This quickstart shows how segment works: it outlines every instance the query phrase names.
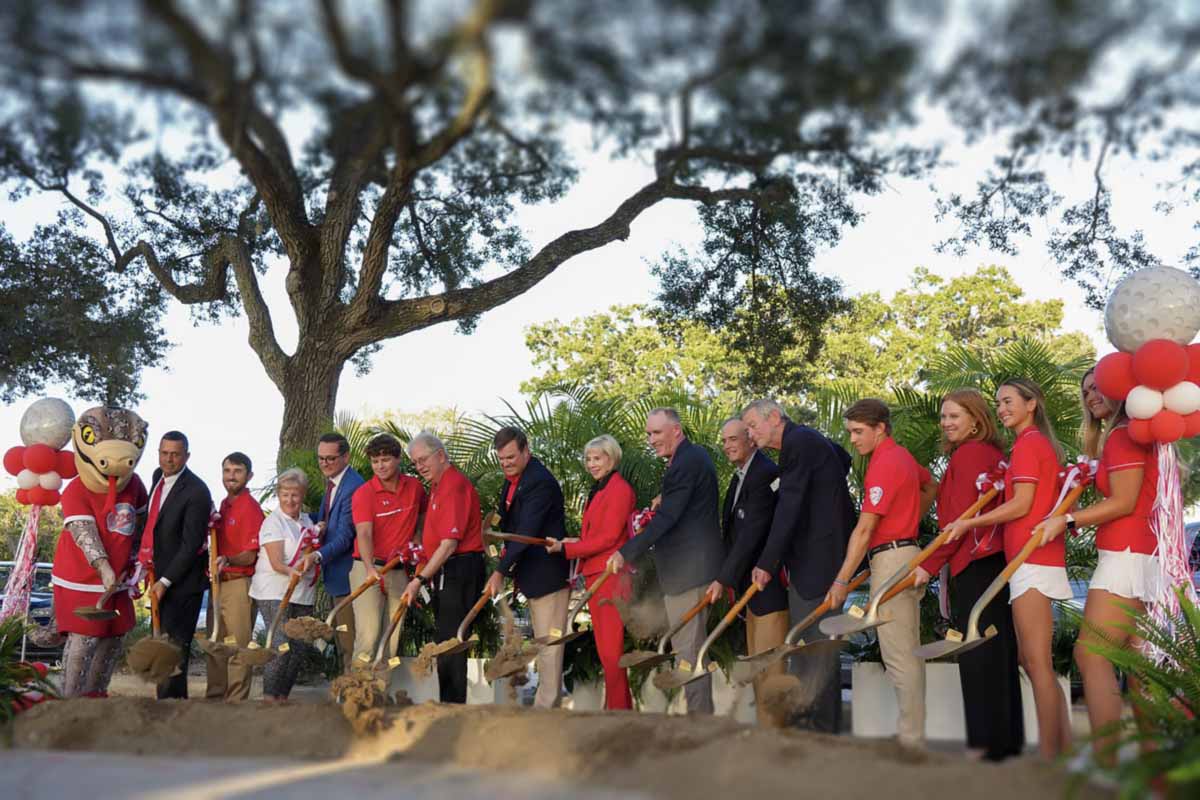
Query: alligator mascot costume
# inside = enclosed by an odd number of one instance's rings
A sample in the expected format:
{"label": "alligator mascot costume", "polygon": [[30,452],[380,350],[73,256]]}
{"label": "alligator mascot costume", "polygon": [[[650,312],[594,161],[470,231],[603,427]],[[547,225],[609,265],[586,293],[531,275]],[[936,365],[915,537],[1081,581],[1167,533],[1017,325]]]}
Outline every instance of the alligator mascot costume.
{"label": "alligator mascot costume", "polygon": [[[81,413],[72,431],[77,476],[63,491],[61,503],[65,526],[55,553],[52,578],[55,620],[59,634],[67,634],[63,660],[63,696],[105,696],[113,671],[120,658],[122,637],[136,624],[131,589],[138,577],[133,573],[148,502],[147,490],[134,471],[146,443],[148,424],[131,410],[100,406]],[[100,608],[110,614],[88,614],[103,600]]]}

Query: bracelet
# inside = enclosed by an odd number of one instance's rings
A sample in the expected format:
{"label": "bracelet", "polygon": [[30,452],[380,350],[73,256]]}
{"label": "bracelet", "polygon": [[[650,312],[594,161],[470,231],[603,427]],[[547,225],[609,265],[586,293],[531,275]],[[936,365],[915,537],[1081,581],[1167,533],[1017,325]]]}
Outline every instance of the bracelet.
{"label": "bracelet", "polygon": [[834,582],[834,583],[843,586],[848,586],[849,584],[848,582],[840,580],[836,578],[835,577]]}
{"label": "bracelet", "polygon": [[419,586],[425,582],[426,578],[419,573],[415,573],[413,579]]}

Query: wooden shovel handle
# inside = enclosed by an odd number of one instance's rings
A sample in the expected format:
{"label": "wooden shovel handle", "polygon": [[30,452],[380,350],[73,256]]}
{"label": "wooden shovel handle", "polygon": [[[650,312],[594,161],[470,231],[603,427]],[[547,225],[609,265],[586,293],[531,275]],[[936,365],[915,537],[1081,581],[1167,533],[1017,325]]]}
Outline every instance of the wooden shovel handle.
{"label": "wooden shovel handle", "polygon": [[[820,605],[793,627],[789,633],[786,642],[794,645],[794,637],[815,623],[825,614],[829,611],[831,607],[828,601],[823,601]],[[864,569],[851,579],[847,587],[847,592],[852,591],[864,583],[871,574],[869,569]]]}
{"label": "wooden shovel handle", "polygon": [[914,572],[886,592],[880,601],[880,604],[886,603],[900,593],[915,586],[916,576]]}
{"label": "wooden shovel handle", "polygon": [[460,641],[465,641],[464,637],[466,629],[492,597],[492,592],[490,588],[485,588],[480,597],[470,609],[464,618],[458,629],[456,636]]}
{"label": "wooden shovel handle", "polygon": [[750,586],[737,602],[731,607],[720,623],[721,626],[726,626],[732,622],[751,600],[755,594],[759,591],[759,587],[757,583],[751,582]]}
{"label": "wooden shovel handle", "polygon": [[[281,601],[280,610],[280,614],[287,608],[290,603],[291,598],[302,576],[301,572],[291,576],[289,583]],[[312,548],[305,548],[301,554],[301,560],[311,553]]]}
{"label": "wooden shovel handle", "polygon": [[154,589],[156,581],[156,577],[152,568],[147,571],[148,591],[150,596],[152,635],[157,638],[160,634],[160,613],[158,596]]}
{"label": "wooden shovel handle", "polygon": [[705,608],[710,604],[706,594],[699,602],[686,612],[674,626],[676,631],[681,628],[693,619]]}
{"label": "wooden shovel handle", "polygon": [[[1032,532],[1026,544],[1018,554],[1004,569],[998,577],[997,581],[1007,582],[1021,565],[1032,555],[1033,551],[1042,546],[1043,523],[1039,523]],[[1070,490],[1061,503],[1053,510],[1049,516],[1056,516],[1065,512],[1072,507],[1085,490],[1086,486],[1080,485]]]}
{"label": "wooden shovel handle", "polygon": [[[933,555],[945,542],[949,533],[949,528],[942,531],[908,563],[906,569],[912,571]],[[979,497],[976,502],[961,514],[956,521],[963,521],[977,516],[983,508],[997,496],[998,492],[997,488],[992,488]]]}
{"label": "wooden shovel handle", "polygon": [[496,539],[501,541],[525,544],[544,547],[551,539],[548,537],[535,537],[526,535],[489,531],[484,534],[488,538]]}

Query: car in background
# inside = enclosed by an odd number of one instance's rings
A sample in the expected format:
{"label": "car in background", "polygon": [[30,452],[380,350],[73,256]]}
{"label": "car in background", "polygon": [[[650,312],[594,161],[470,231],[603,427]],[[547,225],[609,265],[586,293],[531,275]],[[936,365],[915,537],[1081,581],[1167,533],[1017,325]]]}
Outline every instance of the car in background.
{"label": "car in background", "polygon": [[1200,521],[1196,521],[1185,524],[1185,539],[1189,555],[1189,567],[1192,574],[1193,585],[1200,593],[1200,534]]}
{"label": "car in background", "polygon": [[[38,562],[35,567],[33,583],[31,588],[28,618],[30,622],[45,627],[51,624],[53,617],[53,595],[51,585],[51,577],[52,563]],[[41,648],[26,638],[24,645],[25,658],[54,662],[61,661],[63,647]],[[0,602],[3,601],[3,590],[7,583],[14,567],[14,561],[0,562]]]}

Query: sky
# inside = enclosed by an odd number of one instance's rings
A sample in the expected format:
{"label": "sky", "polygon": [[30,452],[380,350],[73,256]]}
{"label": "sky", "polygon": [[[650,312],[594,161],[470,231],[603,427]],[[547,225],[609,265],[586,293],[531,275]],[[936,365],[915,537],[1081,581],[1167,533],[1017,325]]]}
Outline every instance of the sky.
{"label": "sky", "polygon": [[[457,334],[453,323],[441,324],[387,343],[374,358],[371,373],[360,378],[347,366],[341,381],[337,410],[368,417],[388,410],[412,413],[435,407],[452,407],[466,413],[502,413],[505,400],[520,403],[519,383],[535,374],[523,339],[526,326],[556,318],[565,321],[622,304],[652,302],[657,286],[648,266],[665,250],[698,242],[701,234],[692,205],[671,200],[653,208],[634,221],[629,239],[572,259],[526,294],[484,315],[472,336]],[[164,324],[174,346],[162,367],[145,370],[141,389],[146,398],[136,409],[150,424],[152,443],[164,430],[181,429],[191,438],[191,467],[221,497],[220,462],[232,450],[246,451],[258,466],[252,487],[266,483],[273,473],[283,401],[247,344],[247,325],[240,316],[218,325],[192,325],[187,309],[173,302]],[[842,243],[818,256],[816,270],[842,279],[849,295],[878,290],[887,295],[905,286],[917,265],[948,278],[993,262],[1007,267],[1030,299],[1062,298],[1065,305],[1064,328],[1090,334],[1101,354],[1112,349],[1103,336],[1101,315],[1085,307],[1080,289],[1062,278],[1045,250],[1046,223],[1034,223],[1034,235],[1017,258],[974,249],[962,257],[935,253],[934,244],[954,232],[954,224],[934,222],[934,193],[926,181],[896,180],[880,195],[860,202],[868,217],[860,226],[846,231]],[[636,159],[617,160],[585,151],[582,141],[577,151],[582,178],[565,198],[551,206],[524,209],[519,217],[535,249],[568,229],[596,223],[631,192],[653,178],[650,166]],[[1153,210],[1161,182],[1170,176],[1171,164],[1113,161],[1106,176],[1115,193],[1114,217],[1122,227],[1143,229],[1152,248],[1167,264],[1176,264],[1194,240],[1194,214],[1161,215]],[[282,285],[284,269],[279,266],[260,279],[282,347],[290,353],[297,333]],[[996,152],[985,146],[969,151],[950,151],[956,166],[937,175],[938,190],[968,189]],[[14,235],[21,238],[54,210],[53,202],[37,198],[16,203],[0,202],[0,213]],[[1052,164],[1049,171],[1059,191],[1073,198],[1090,191],[1091,164]],[[19,419],[34,397],[0,408],[0,448],[19,444]],[[63,397],[78,414],[90,405],[52,386],[43,395]],[[157,463],[152,444],[138,465],[146,480]],[[15,479],[4,474],[0,489],[15,489]]]}

